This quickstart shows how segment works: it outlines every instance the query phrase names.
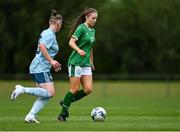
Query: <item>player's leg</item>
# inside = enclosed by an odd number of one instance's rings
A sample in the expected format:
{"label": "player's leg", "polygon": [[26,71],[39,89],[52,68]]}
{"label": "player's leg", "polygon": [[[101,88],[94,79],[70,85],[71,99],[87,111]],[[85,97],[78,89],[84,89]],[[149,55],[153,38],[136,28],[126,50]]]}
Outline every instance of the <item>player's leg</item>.
{"label": "player's leg", "polygon": [[[70,80],[70,92],[67,93],[64,99],[64,101],[62,105],[62,110],[58,118],[58,119],[62,121],[66,121],[67,114],[65,113],[68,113],[68,109],[71,103],[80,99],[84,97],[92,92],[93,84],[93,82],[92,75],[82,75],[81,79],[79,79],[76,77],[71,77]],[[78,90],[80,85],[80,81],[82,84],[83,88],[82,90]],[[69,100],[69,103],[66,102],[68,102],[67,99]]]}
{"label": "player's leg", "polygon": [[84,97],[92,92],[93,85],[92,72],[91,67],[83,67],[82,70],[81,82],[83,89],[79,90],[78,91],[74,96],[73,101],[77,101]]}
{"label": "player's leg", "polygon": [[[48,97],[39,97],[34,103],[29,113],[26,115],[25,120],[25,121],[29,123],[30,122],[34,122],[39,123],[35,118],[38,112],[43,108],[50,98]],[[49,82],[51,83],[46,83],[38,84],[38,87],[41,87],[43,89],[47,89],[51,95],[51,97],[53,96],[55,92],[53,91],[55,91],[54,88],[53,82]]]}
{"label": "player's leg", "polygon": [[25,118],[25,122],[29,123],[33,122],[37,123],[41,123],[40,122],[36,120],[37,114],[45,105],[48,101],[50,99],[48,98],[39,97],[34,103],[31,109],[28,114],[27,114]]}
{"label": "player's leg", "polygon": [[[82,67],[82,74],[81,72],[82,76],[81,79],[81,83],[83,87],[83,89],[78,90],[74,96],[73,99],[72,103],[73,102],[77,101],[79,100],[87,95],[91,93],[93,86],[92,87],[93,83],[92,76],[92,71],[91,67]],[[61,107],[63,105],[64,101],[65,100],[61,100],[60,103]]]}
{"label": "player's leg", "polygon": [[69,68],[68,66],[70,81],[70,89],[66,94],[63,101],[62,108],[60,115],[58,117],[59,120],[62,121],[66,121],[66,117],[68,117],[69,116],[68,109],[70,106],[70,105],[73,101],[74,96],[77,92],[79,88],[81,81],[81,67],[77,66],[70,66]]}
{"label": "player's leg", "polygon": [[55,92],[54,87],[54,85],[52,81],[52,77],[50,73],[49,72],[47,73],[43,73],[33,74],[32,76],[34,81],[36,82],[37,86],[38,87],[33,88],[20,86],[20,85],[14,90],[11,96],[11,99],[15,99],[16,97],[22,93],[27,93],[33,95],[39,96],[39,98],[34,102],[33,106],[30,111],[25,118],[25,121],[29,123],[30,122],[34,122],[39,123],[35,118],[37,113],[41,110],[48,101],[50,97],[54,96]]}
{"label": "player's leg", "polygon": [[92,75],[83,75],[82,78],[82,82],[83,90],[84,94],[82,95],[87,95],[91,93],[93,89],[93,82]]}
{"label": "player's leg", "polygon": [[61,112],[58,118],[60,121],[66,121],[66,117],[69,117],[68,108],[69,110],[70,105],[73,101],[74,95],[78,90],[80,85],[80,78],[78,77],[70,77],[70,89],[66,94],[64,98]]}
{"label": "player's leg", "polygon": [[[48,98],[54,95],[54,87],[53,85],[54,84],[49,84],[51,85],[50,88],[45,88],[42,86],[43,87],[24,87],[20,85],[16,85],[15,88],[16,89],[12,92],[11,96],[11,100],[15,100],[19,95],[25,93],[37,96],[42,97]],[[33,80],[39,84],[42,84],[43,85],[43,83],[50,82],[52,82],[52,78],[51,73],[47,72],[43,73],[32,74]],[[52,87],[53,87],[52,89],[51,87]]]}

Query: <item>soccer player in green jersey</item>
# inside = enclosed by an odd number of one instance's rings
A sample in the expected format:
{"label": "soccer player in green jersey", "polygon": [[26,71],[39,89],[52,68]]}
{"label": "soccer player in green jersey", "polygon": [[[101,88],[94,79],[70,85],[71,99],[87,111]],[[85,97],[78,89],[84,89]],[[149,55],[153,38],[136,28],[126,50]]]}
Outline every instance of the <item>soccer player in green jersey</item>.
{"label": "soccer player in green jersey", "polygon": [[[93,28],[96,23],[96,22],[98,15],[97,10],[93,8],[85,8],[85,10],[81,13],[79,17],[76,18],[74,24],[73,24],[69,33],[69,37],[70,39],[69,44],[70,46],[73,50],[69,58],[68,63],[68,69],[70,81],[70,89],[66,94],[63,101],[61,101],[62,109],[58,117],[58,120],[62,121],[66,121],[66,118],[69,117],[68,109],[69,109],[71,103],[76,101],[84,97],[92,92],[93,83],[92,74],[92,68],[94,71],[93,56],[93,50],[92,48],[95,42],[95,29]],[[81,83],[83,87],[83,89],[79,89],[80,85]]]}

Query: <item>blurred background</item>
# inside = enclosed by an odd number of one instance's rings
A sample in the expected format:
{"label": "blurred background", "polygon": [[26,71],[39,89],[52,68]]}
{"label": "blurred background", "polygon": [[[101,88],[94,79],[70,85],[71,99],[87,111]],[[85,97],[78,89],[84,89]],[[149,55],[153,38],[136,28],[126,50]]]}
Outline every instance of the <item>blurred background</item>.
{"label": "blurred background", "polygon": [[67,79],[67,60],[72,50],[68,45],[68,41],[67,36],[70,26],[75,18],[82,12],[85,7],[93,7],[97,9],[99,14],[98,21],[96,27],[96,43],[94,49],[94,55],[96,70],[94,74],[97,79],[148,79],[179,79],[180,69],[180,36],[179,38],[180,30],[180,1],[178,0],[73,0],[75,1],[67,0],[17,0],[0,0],[0,35],[1,33],[0,42],[0,79],[17,79],[30,78],[28,74],[31,61],[35,55],[39,35],[44,29],[48,28],[48,21],[52,9],[58,10],[63,17],[63,26],[61,31],[57,35],[57,39],[60,47],[60,51],[56,58],[63,66],[63,70],[59,73],[55,74],[55,78],[60,79]]}
{"label": "blurred background", "polygon": [[[0,130],[82,130],[117,130],[180,130],[179,122],[180,122],[180,89],[180,49],[180,0],[0,0],[0,107],[0,112],[1,116],[0,121]],[[96,43],[94,47],[94,61],[96,69],[93,74],[94,80],[94,89],[91,95],[78,102],[80,105],[73,104],[72,117],[68,123],[62,126],[56,121],[59,110],[58,101],[63,98],[69,88],[69,82],[67,68],[67,60],[72,50],[68,45],[68,41],[67,36],[71,25],[76,17],[83,11],[85,7],[92,7],[97,9],[99,14],[96,26]],[[35,86],[29,74],[29,66],[35,55],[37,45],[37,41],[41,32],[49,27],[48,23],[51,11],[51,9],[56,9],[63,17],[63,25],[62,29],[57,35],[57,40],[60,47],[60,51],[56,58],[62,65],[62,71],[55,73],[52,70],[55,83],[56,91],[56,95],[49,103],[39,116],[44,124],[33,127],[22,124],[24,116],[35,99],[32,100],[32,96],[24,95],[14,103],[10,101],[9,97],[16,84],[21,84],[24,86]],[[106,121],[102,124],[91,123],[90,114],[91,109],[96,106],[101,106],[107,110],[108,115]],[[88,125],[80,125],[76,123],[84,123]],[[25,101],[27,106],[22,105]],[[78,115],[81,110],[81,116]]]}

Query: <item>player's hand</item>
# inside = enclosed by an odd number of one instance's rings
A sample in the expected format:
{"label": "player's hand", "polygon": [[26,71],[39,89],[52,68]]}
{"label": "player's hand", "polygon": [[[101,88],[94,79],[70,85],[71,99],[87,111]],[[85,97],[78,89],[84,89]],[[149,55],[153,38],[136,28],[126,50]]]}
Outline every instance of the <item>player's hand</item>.
{"label": "player's hand", "polygon": [[81,56],[85,56],[86,54],[86,52],[80,49],[77,51]]}
{"label": "player's hand", "polygon": [[59,72],[57,71],[61,70],[61,65],[58,61],[54,60],[50,60],[52,61],[50,62],[55,72]]}
{"label": "player's hand", "polygon": [[54,67],[54,71],[57,72],[61,70],[61,64],[59,62],[58,66]]}

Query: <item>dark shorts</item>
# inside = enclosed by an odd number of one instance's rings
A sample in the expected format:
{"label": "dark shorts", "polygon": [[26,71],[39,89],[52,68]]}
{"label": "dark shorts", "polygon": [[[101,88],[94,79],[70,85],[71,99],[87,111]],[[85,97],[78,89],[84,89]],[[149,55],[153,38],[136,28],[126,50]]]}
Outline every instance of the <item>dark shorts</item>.
{"label": "dark shorts", "polygon": [[40,83],[46,83],[54,81],[53,80],[52,76],[50,72],[45,72],[41,73],[36,73],[30,74],[32,78],[35,82],[39,84]]}

